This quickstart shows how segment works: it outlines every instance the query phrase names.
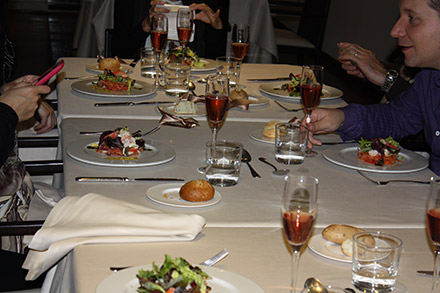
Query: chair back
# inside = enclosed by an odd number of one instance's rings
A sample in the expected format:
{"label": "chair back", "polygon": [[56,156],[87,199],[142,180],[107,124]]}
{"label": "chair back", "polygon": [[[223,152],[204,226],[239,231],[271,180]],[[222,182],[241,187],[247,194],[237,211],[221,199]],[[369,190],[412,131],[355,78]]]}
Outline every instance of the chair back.
{"label": "chair back", "polygon": [[298,29],[298,35],[306,39],[312,43],[317,49],[321,49],[325,31],[328,16],[330,5],[331,0],[305,0],[304,3],[302,14]]}

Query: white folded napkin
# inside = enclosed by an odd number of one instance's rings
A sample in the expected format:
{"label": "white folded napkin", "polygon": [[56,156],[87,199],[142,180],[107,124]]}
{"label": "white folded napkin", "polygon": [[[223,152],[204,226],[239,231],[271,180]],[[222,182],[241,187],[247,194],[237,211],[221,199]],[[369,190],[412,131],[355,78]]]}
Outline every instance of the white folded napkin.
{"label": "white folded napkin", "polygon": [[43,226],[34,236],[29,246],[30,250],[22,268],[29,269],[26,280],[33,280],[55,264],[78,245],[89,243],[120,243],[143,242],[180,241],[189,241],[194,239],[201,231],[206,222],[202,216],[173,213],[168,214],[145,207],[109,198],[98,194],[91,193],[80,197],[69,196],[64,198],[52,209]]}

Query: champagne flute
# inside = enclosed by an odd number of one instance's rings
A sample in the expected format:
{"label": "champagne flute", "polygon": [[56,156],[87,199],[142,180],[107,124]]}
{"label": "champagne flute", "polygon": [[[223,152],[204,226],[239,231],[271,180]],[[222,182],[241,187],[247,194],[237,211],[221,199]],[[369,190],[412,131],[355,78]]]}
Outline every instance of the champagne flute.
{"label": "champagne flute", "polygon": [[151,24],[151,40],[153,48],[156,54],[156,71],[155,86],[159,88],[159,83],[160,61],[160,57],[162,50],[166,47],[168,35],[168,19],[165,15],[157,14],[152,17]]}
{"label": "champagne flute", "polygon": [[239,84],[240,72],[241,64],[246,54],[249,43],[249,24],[233,24],[232,31],[232,52],[234,57],[238,59],[237,70],[236,90],[238,91],[240,90],[238,86]]}
{"label": "champagne flute", "polygon": [[185,49],[187,44],[188,44],[191,37],[194,18],[194,13],[191,9],[187,8],[181,8],[178,10],[177,17],[177,22],[176,20],[179,41],[182,46],[183,57],[185,57]]}
{"label": "champagne flute", "polygon": [[439,276],[440,266],[440,256],[439,258],[440,250],[440,177],[431,177],[430,191],[427,203],[427,211],[426,209],[427,217],[427,228],[432,241],[435,248],[435,254],[433,272],[433,283],[431,292],[437,292],[439,288],[439,284],[440,280]]}
{"label": "champagne flute", "polygon": [[207,78],[205,93],[205,102],[207,119],[210,127],[212,131],[212,139],[214,146],[217,139],[217,134],[221,125],[224,121],[227,112],[229,101],[229,77],[222,75],[214,75]]}
{"label": "champagne flute", "polygon": [[301,99],[306,115],[306,122],[307,126],[306,133],[305,148],[306,156],[311,157],[316,156],[317,152],[313,151],[308,147],[309,137],[309,125],[311,121],[311,117],[312,111],[316,108],[319,103],[322,90],[323,84],[324,67],[316,65],[307,65],[302,67],[302,72],[300,82],[300,91]]}
{"label": "champagne flute", "polygon": [[285,184],[282,202],[282,206],[281,210],[283,222],[284,233],[288,242],[292,249],[292,266],[291,289],[292,293],[296,292],[296,282],[298,270],[298,264],[302,246],[306,243],[311,233],[311,231],[317,211],[317,203],[318,179],[312,176],[300,175],[289,175],[285,177]]}

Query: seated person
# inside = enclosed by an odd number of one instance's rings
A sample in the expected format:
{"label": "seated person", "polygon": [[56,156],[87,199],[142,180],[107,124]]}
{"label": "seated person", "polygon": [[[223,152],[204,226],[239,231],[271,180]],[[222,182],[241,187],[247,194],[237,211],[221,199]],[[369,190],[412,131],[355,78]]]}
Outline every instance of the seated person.
{"label": "seated person", "polygon": [[[425,68],[416,77],[413,85],[404,92],[399,99],[392,100],[390,103],[364,106],[355,104],[339,109],[317,109],[313,111],[310,130],[312,134],[326,133],[335,131],[341,134],[341,138],[345,140],[364,138],[384,137],[391,136],[397,139],[416,134],[420,131],[424,131],[425,137],[432,150],[430,158],[430,167],[436,174],[440,176],[440,146],[437,142],[440,132],[440,121],[438,117],[438,110],[440,106],[440,52],[438,48],[440,44],[440,14],[438,0],[403,0],[399,2],[400,10],[400,17],[391,31],[391,36],[398,39],[399,44],[405,57],[405,66]],[[320,145],[320,141],[311,136],[311,143]]]}
{"label": "seated person", "polygon": [[[166,1],[162,1],[152,0],[151,2],[135,0],[115,0],[114,27],[114,31],[112,41],[112,53],[122,58],[134,58],[138,57],[140,48],[145,46],[145,42],[150,32],[150,19],[154,14],[168,12],[168,10],[156,7],[155,5],[166,4]],[[214,59],[219,56],[224,56],[226,51],[226,43],[227,33],[229,29],[228,18],[229,1],[222,0],[208,0],[204,1],[188,0],[181,0],[182,5],[188,5],[192,10],[196,11],[195,20],[195,30],[194,41],[187,45],[199,55],[197,56]],[[133,7],[137,8],[134,11]]]}

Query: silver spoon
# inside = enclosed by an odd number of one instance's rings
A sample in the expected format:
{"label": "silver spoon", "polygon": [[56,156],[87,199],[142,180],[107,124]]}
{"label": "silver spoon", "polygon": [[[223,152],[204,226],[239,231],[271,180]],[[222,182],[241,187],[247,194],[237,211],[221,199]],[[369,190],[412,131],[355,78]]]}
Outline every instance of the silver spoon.
{"label": "silver spoon", "polygon": [[196,86],[194,82],[190,80],[189,79],[188,86],[189,91],[191,91],[191,92],[195,90]]}
{"label": "silver spoon", "polygon": [[250,164],[249,162],[251,161],[251,156],[249,152],[247,150],[243,149],[242,152],[242,157],[241,161],[247,164],[253,177],[256,178],[261,178],[261,177],[253,168]]}
{"label": "silver spoon", "polygon": [[280,169],[282,170],[277,169],[275,165],[271,164],[267,159],[263,157],[259,157],[259,159],[260,161],[265,163],[269,165],[274,168],[274,171],[272,173],[275,175],[281,175],[279,176],[285,175],[291,171],[288,169]]}
{"label": "silver spoon", "polygon": [[311,277],[306,280],[304,284],[304,288],[307,288],[306,292],[315,293],[327,293],[328,291],[325,287],[318,279]]}

